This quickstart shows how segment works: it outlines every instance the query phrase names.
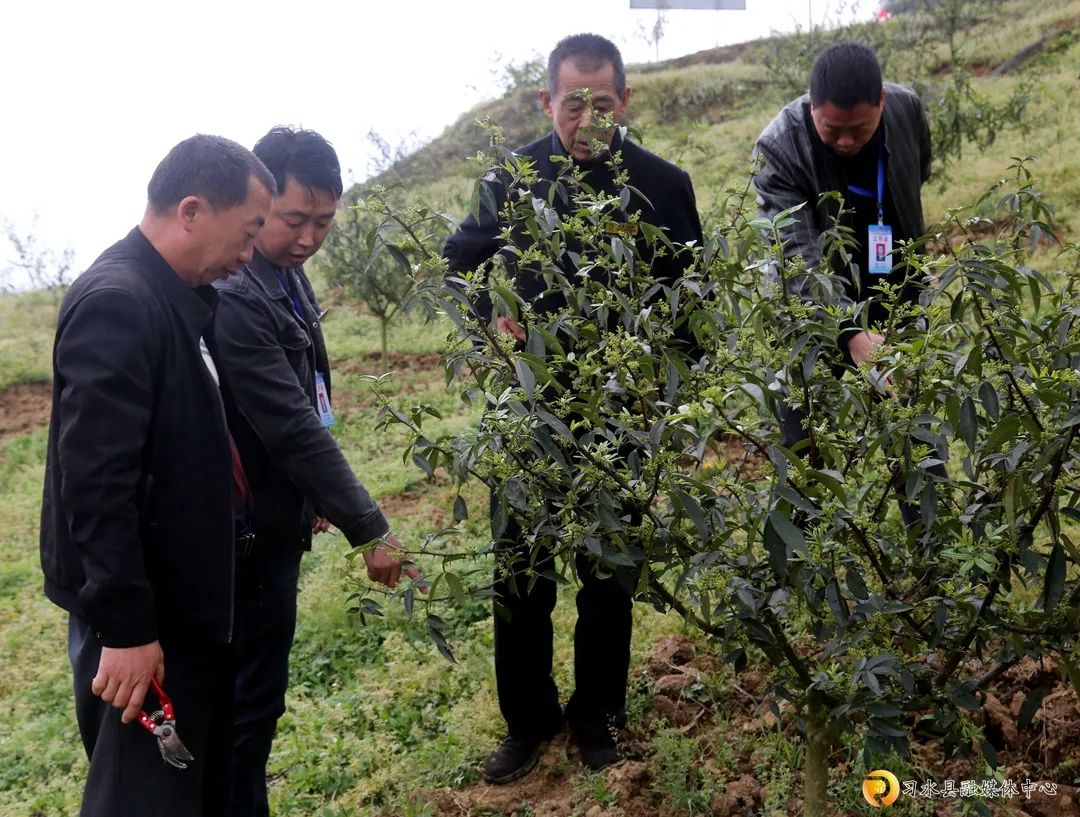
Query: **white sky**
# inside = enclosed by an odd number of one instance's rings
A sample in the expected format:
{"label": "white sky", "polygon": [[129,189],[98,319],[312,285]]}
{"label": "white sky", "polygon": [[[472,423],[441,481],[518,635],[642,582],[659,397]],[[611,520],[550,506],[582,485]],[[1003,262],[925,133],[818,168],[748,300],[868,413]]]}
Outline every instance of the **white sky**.
{"label": "white sky", "polygon": [[[145,202],[145,186],[156,165],[172,145],[195,132],[221,134],[250,146],[274,124],[294,124],[318,130],[336,146],[349,183],[369,174],[368,130],[373,129],[393,144],[409,138],[429,141],[472,105],[498,95],[499,64],[545,55],[562,36],[587,30],[606,35],[620,47],[627,63],[652,61],[656,53],[648,37],[657,12],[629,10],[629,0],[326,0],[308,5],[301,0],[188,0],[168,3],[155,0],[2,0],[0,7],[0,68],[5,116],[0,131],[0,215],[27,231],[36,211],[40,243],[59,249],[72,245],[80,270],[140,219]],[[809,20],[869,18],[878,0],[748,0],[746,11],[668,11],[658,56],[664,59],[808,25]],[[0,271],[11,258],[6,241],[0,240]]]}

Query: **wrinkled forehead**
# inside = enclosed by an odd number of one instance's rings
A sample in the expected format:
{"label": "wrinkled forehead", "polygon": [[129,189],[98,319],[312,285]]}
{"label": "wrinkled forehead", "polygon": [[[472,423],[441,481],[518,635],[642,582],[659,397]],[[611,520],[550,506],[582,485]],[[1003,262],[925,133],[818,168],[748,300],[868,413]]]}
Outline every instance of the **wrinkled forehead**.
{"label": "wrinkled forehead", "polygon": [[615,84],[615,69],[613,64],[609,61],[590,58],[570,56],[560,63],[556,77],[557,78],[556,91],[558,95],[582,97],[591,93],[594,98],[605,96],[616,97],[618,93]]}

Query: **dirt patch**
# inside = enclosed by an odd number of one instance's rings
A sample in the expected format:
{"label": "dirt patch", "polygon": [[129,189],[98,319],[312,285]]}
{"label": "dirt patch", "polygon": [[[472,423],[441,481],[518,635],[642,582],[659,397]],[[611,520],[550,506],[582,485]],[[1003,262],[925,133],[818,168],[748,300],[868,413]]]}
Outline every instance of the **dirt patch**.
{"label": "dirt patch", "polygon": [[[628,759],[605,771],[600,786],[582,776],[576,742],[564,732],[544,749],[538,768],[519,782],[499,787],[479,783],[457,790],[446,788],[418,792],[418,801],[429,804],[435,817],[483,817],[519,815],[542,817],[672,817],[685,811],[671,810],[657,791],[660,773],[653,735],[657,727],[675,727],[702,748],[696,765],[703,780],[727,780],[702,813],[720,817],[741,817],[761,814],[771,782],[758,776],[769,763],[758,735],[779,729],[797,741],[794,710],[781,702],[778,718],[768,703],[769,673],[755,667],[735,676],[704,643],[673,635],[658,642],[638,671],[650,690],[652,707],[638,724],[623,732],[622,751]],[[968,716],[995,747],[1002,777],[1019,785],[1025,781],[1057,783],[1056,794],[1036,790],[989,806],[994,817],[1080,817],[1076,790],[1068,785],[1080,760],[1080,701],[1052,660],[1026,658],[1000,677],[983,698],[983,709]],[[911,741],[916,764],[930,770],[939,787],[946,781],[983,780],[984,760],[977,746],[968,747],[968,758],[930,738]],[[801,781],[797,773],[784,786],[792,795],[783,809],[770,814],[801,815]],[[726,672],[728,693],[714,700],[701,697],[701,683]],[[1019,723],[1021,709],[1031,689],[1044,689],[1045,697],[1027,725]],[[934,817],[953,817],[960,813],[959,800],[936,799]],[[715,753],[725,743],[736,755],[722,761]],[[592,798],[596,791],[606,792],[602,803]]]}
{"label": "dirt patch", "polygon": [[333,370],[346,372],[352,374],[363,374],[376,375],[391,372],[405,373],[441,371],[441,355],[437,353],[390,353],[388,362],[384,363],[380,352],[371,352],[345,359],[333,361]]}
{"label": "dirt patch", "polygon": [[32,382],[13,385],[0,392],[0,443],[29,432],[48,424],[51,410],[52,386],[51,382]]}
{"label": "dirt patch", "polygon": [[393,520],[422,520],[423,524],[436,529],[442,529],[453,523],[446,509],[433,505],[419,492],[407,491],[401,494],[386,497],[379,499],[379,506],[387,518]]}

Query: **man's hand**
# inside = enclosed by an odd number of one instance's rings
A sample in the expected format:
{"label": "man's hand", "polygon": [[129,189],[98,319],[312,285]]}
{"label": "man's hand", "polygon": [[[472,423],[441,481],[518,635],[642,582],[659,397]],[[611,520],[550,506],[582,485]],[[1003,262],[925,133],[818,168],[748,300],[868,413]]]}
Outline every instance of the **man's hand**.
{"label": "man's hand", "polygon": [[314,534],[320,534],[328,531],[331,525],[327,518],[319,516],[314,516],[312,523],[312,530]]}
{"label": "man's hand", "polygon": [[92,681],[92,692],[117,708],[124,710],[121,717],[123,723],[129,723],[137,718],[152,678],[156,678],[160,684],[164,679],[164,666],[163,653],[158,640],[145,645],[127,648],[102,648],[97,674]]}
{"label": "man's hand", "polygon": [[882,335],[868,331],[863,331],[851,336],[848,341],[848,350],[853,362],[858,366],[868,361],[876,350],[886,341]]}
{"label": "man's hand", "polygon": [[498,316],[496,324],[498,332],[511,335],[518,341],[524,343],[527,338],[525,330],[517,321],[510,317]]}
{"label": "man's hand", "polygon": [[[397,584],[403,571],[411,579],[422,579],[422,575],[414,564],[408,561],[403,561],[402,557],[403,545],[393,534],[388,534],[385,538],[385,542],[381,543],[371,550],[365,551],[363,556],[367,569],[369,579],[376,581],[390,588],[394,588]],[[427,588],[421,588],[421,592],[427,593]]]}

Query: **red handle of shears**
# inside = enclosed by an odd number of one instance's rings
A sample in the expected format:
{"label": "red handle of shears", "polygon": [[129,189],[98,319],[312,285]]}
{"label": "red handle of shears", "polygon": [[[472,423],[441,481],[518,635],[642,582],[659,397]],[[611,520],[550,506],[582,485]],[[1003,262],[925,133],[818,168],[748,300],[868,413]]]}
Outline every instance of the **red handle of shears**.
{"label": "red handle of shears", "polygon": [[[162,714],[165,720],[170,721],[175,720],[175,716],[172,702],[155,677],[151,679],[151,686],[158,698]],[[149,731],[153,733],[157,725],[151,717],[147,714],[145,710],[140,710],[138,721]]]}

